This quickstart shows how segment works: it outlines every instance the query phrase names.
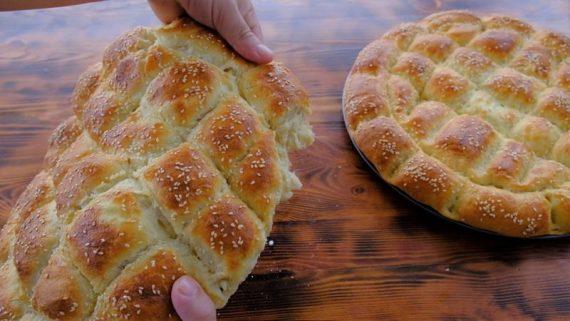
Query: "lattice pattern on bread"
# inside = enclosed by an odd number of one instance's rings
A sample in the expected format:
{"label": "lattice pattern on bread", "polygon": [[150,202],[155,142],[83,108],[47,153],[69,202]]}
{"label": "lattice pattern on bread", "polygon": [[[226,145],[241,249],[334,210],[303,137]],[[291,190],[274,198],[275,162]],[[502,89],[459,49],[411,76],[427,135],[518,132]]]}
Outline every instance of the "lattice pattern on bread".
{"label": "lattice pattern on bread", "polygon": [[548,234],[570,233],[570,38],[552,31],[536,30],[525,22],[505,16],[478,17],[466,11],[448,11],[432,15],[417,23],[402,24],[371,43],[361,51],[347,79],[344,90],[343,107],[348,130],[356,145],[375,166],[383,178],[417,200],[430,206],[449,218],[505,235],[524,237]]}
{"label": "lattice pattern on bread", "polygon": [[181,20],[157,29],[139,28],[122,36],[105,50],[102,63],[87,70],[79,79],[73,97],[74,116],[64,121],[53,133],[45,160],[45,168],[31,183],[17,201],[10,218],[0,235],[0,320],[161,320],[178,319],[170,302],[170,290],[174,280],[183,275],[193,276],[209,294],[217,307],[222,307],[253,268],[271,229],[275,208],[279,202],[289,198],[301,182],[289,169],[288,151],[303,148],[312,143],[313,134],[305,118],[309,112],[308,96],[294,75],[281,64],[254,65],[237,56],[217,35],[189,20]]}

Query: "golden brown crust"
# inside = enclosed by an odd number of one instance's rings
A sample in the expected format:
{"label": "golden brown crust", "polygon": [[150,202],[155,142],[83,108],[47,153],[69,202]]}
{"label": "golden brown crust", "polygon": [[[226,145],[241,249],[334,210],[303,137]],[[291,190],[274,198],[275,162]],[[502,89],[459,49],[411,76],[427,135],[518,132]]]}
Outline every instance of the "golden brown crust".
{"label": "golden brown crust", "polygon": [[426,99],[438,101],[451,105],[457,105],[465,102],[467,93],[469,92],[471,86],[468,80],[451,69],[446,69],[442,68],[435,71],[427,83],[425,88],[424,95]]}
{"label": "golden brown crust", "polygon": [[34,211],[22,216],[16,225],[15,230],[13,250],[14,263],[21,281],[25,289],[30,290],[40,270],[46,265],[52,250],[57,243],[59,236],[59,224],[55,209],[55,204],[53,202]]}
{"label": "golden brown crust", "polygon": [[283,187],[285,178],[277,161],[277,148],[272,133],[265,133],[252,145],[243,159],[232,170],[232,179],[230,179],[230,185],[237,195],[241,197],[245,203],[249,205],[255,212],[266,226],[266,232],[271,229],[275,208],[282,198],[287,198],[287,191]]}
{"label": "golden brown crust", "polygon": [[489,17],[483,18],[483,24],[486,29],[510,29],[517,32],[527,36],[534,32],[534,28],[529,24],[525,22],[515,18],[507,16],[494,15]]}
{"label": "golden brown crust", "polygon": [[442,32],[459,44],[464,45],[468,43],[473,37],[479,33],[482,28],[480,19],[476,16],[466,11],[456,10],[452,10],[434,14],[423,19],[423,23],[430,32]]}
{"label": "golden brown crust", "polygon": [[379,117],[363,124],[362,124],[354,134],[355,142],[369,159],[383,175],[388,176],[404,161],[413,153],[417,150],[409,136],[395,121],[390,118],[384,117]]}
{"label": "golden brown crust", "polygon": [[475,165],[475,162],[485,155],[486,151],[496,138],[496,135],[491,126],[476,116],[462,115],[452,119],[447,123],[443,127],[436,135],[433,140],[433,145],[434,153],[438,158],[446,160],[446,163],[452,163],[453,168],[460,169]]}
{"label": "golden brown crust", "polygon": [[181,276],[188,273],[177,259],[177,254],[167,249],[163,249],[155,252],[143,261],[136,263],[125,273],[117,279],[108,292],[101,296],[93,319],[99,321],[124,320],[139,320],[143,321],[162,320],[180,320],[174,309],[170,300],[170,293],[174,281]]}
{"label": "golden brown crust", "polygon": [[55,185],[59,184],[66,173],[72,167],[81,159],[94,153],[96,148],[96,145],[86,132],[82,132],[69,147],[65,149],[55,157],[53,166],[49,168],[49,172]]}
{"label": "golden brown crust", "polygon": [[0,230],[0,264],[1,264],[8,260],[9,255],[12,244],[14,238],[15,228],[19,217],[15,216],[16,215],[11,215],[3,226]]}
{"label": "golden brown crust", "polygon": [[417,153],[411,158],[394,174],[393,181],[395,185],[401,187],[402,190],[419,201],[426,204],[439,211],[448,215],[452,215],[448,208],[452,205],[455,196],[458,192],[461,186],[460,181],[455,173],[444,165],[430,157],[421,153]]}
{"label": "golden brown crust", "polygon": [[152,243],[151,238],[159,238],[161,235],[157,228],[159,216],[154,210],[148,208],[149,200],[134,191],[137,187],[131,182],[125,181],[118,186],[101,195],[79,213],[75,214],[75,219],[69,226],[65,236],[65,246],[75,265],[97,290],[103,289],[119,273],[122,266],[128,261],[133,259],[141,251]]}
{"label": "golden brown crust", "polygon": [[153,192],[159,205],[173,213],[167,216],[175,226],[183,226],[188,223],[196,211],[213,200],[218,190],[222,188],[223,178],[208,159],[204,155],[187,144],[184,144],[170,151],[145,168],[142,175],[144,181]]}
{"label": "golden brown crust", "polygon": [[347,81],[344,98],[346,103],[345,113],[348,123],[351,128],[355,125],[365,120],[374,118],[380,115],[387,115],[389,110],[387,105],[388,101],[386,85],[382,79],[368,74],[363,74],[359,73],[352,77]]}
{"label": "golden brown crust", "polygon": [[543,30],[537,32],[534,36],[534,40],[536,41],[550,51],[551,56],[557,61],[563,61],[567,59],[570,55],[570,38],[566,35],[552,31]]}
{"label": "golden brown crust", "polygon": [[142,27],[139,27],[122,35],[110,44],[105,50],[103,54],[102,64],[105,71],[111,70],[121,63],[128,54],[147,48],[154,43],[156,37],[152,31]]}
{"label": "golden brown crust", "polygon": [[520,109],[523,111],[528,111],[536,102],[537,93],[543,87],[535,80],[525,76],[512,70],[506,69],[501,69],[487,79],[483,85],[494,96],[500,101],[516,109]]}
{"label": "golden brown crust", "polygon": [[15,216],[21,217],[49,202],[54,199],[55,193],[53,183],[50,176],[46,172],[42,171],[34,177],[34,178],[19,197],[14,206],[12,215]]}
{"label": "golden brown crust", "polygon": [[[418,102],[420,94],[418,92],[410,83],[401,77],[397,76],[391,76],[388,82],[388,95],[393,103],[392,110],[392,116],[397,119],[401,120]],[[387,111],[389,114],[390,110]]]}
{"label": "golden brown crust", "polygon": [[249,271],[254,265],[260,250],[264,247],[265,238],[264,227],[249,208],[235,197],[230,195],[223,195],[215,202],[201,211],[196,220],[187,227],[185,239],[195,248],[197,257],[207,268],[218,276],[213,287],[207,286],[208,290],[222,293],[234,291],[241,280],[235,278],[236,274],[245,278],[244,272]]}
{"label": "golden brown crust", "polygon": [[207,152],[222,171],[228,171],[236,162],[243,158],[254,141],[263,131],[262,124],[255,111],[248,107],[242,99],[232,97],[221,102],[201,123],[194,137]]}
{"label": "golden brown crust", "polygon": [[456,25],[467,24],[472,24],[476,25],[481,23],[480,18],[473,14],[467,11],[459,10],[451,10],[433,14],[427,17],[422,20],[423,24],[431,31],[447,31],[456,26]]}
{"label": "golden brown crust", "polygon": [[100,148],[107,153],[113,153],[119,155],[130,162],[144,163],[146,159],[155,157],[161,154],[167,150],[174,147],[181,142],[181,138],[166,124],[158,120],[152,119],[142,119],[141,113],[136,112],[128,116],[126,120],[118,124],[104,134],[99,144]]}
{"label": "golden brown crust", "polygon": [[458,201],[457,210],[460,220],[476,227],[485,228],[492,226],[494,231],[509,236],[518,236],[527,237],[546,234],[550,231],[550,217],[549,213],[550,205],[544,197],[538,193],[530,194],[517,194],[504,191],[489,187],[474,186],[467,189],[461,195]]}
{"label": "golden brown crust", "polygon": [[25,293],[19,284],[16,269],[10,261],[0,264],[0,284],[3,284],[0,288],[0,320],[19,320],[25,309],[25,305],[24,303],[27,299]]}
{"label": "golden brown crust", "polygon": [[570,94],[570,37],[555,32],[535,29],[526,22],[510,17],[496,15],[480,18],[470,12],[454,10],[434,14],[416,23],[407,23],[394,28],[364,48],[357,58],[345,84],[343,99],[343,109],[348,131],[358,148],[386,181],[450,218],[484,229],[511,236],[522,237],[570,233],[568,194],[570,190]]}
{"label": "golden brown crust", "polygon": [[157,37],[159,42],[179,53],[199,58],[204,61],[217,66],[221,69],[232,74],[240,74],[255,66],[239,56],[226,41],[210,29],[203,27],[197,23],[189,19],[180,19],[154,31]]}
{"label": "golden brown crust", "polygon": [[130,54],[121,60],[111,74],[106,78],[106,82],[101,85],[117,92],[120,97],[125,100],[132,101],[139,97],[145,89],[144,86],[148,85],[148,82],[154,78],[156,74],[168,66],[172,62],[174,58],[171,52],[164,47],[155,44],[151,46],[145,51],[141,51]]}
{"label": "golden brown crust", "polygon": [[422,139],[426,138],[437,128],[441,127],[441,123],[450,116],[451,110],[445,104],[434,101],[426,101],[416,106],[411,112],[408,118],[404,124],[406,130],[417,139]]}
{"label": "golden brown crust", "polygon": [[96,64],[91,66],[84,72],[80,76],[75,86],[73,94],[72,101],[73,109],[76,115],[81,115],[84,107],[85,102],[88,100],[98,87],[101,75],[101,70],[102,66],[100,62]]}
{"label": "golden brown crust", "polygon": [[549,51],[543,47],[534,45],[526,48],[518,53],[510,64],[515,69],[522,73],[546,82],[550,78],[550,74],[552,70],[552,63]]}
{"label": "golden brown crust", "polygon": [[561,135],[557,142],[553,147],[552,153],[553,159],[563,164],[570,169],[570,131],[567,131],[565,134]]}
{"label": "golden brown crust", "polygon": [[550,122],[543,118],[532,116],[527,116],[520,121],[513,129],[513,138],[523,142],[539,156],[544,157],[548,157],[551,150],[556,141],[558,140],[560,131]]}
{"label": "golden brown crust", "polygon": [[494,67],[493,61],[478,51],[465,47],[460,47],[454,51],[450,60],[450,66],[455,70],[475,83],[479,83]]}
{"label": "golden brown crust", "polygon": [[303,119],[310,113],[308,95],[298,79],[288,68],[279,63],[272,63],[251,68],[242,75],[238,82],[240,94],[263,116],[270,127],[276,134],[277,141],[288,149],[299,149],[310,145],[314,139],[310,127]]}
{"label": "golden brown crust", "polygon": [[123,119],[133,111],[136,106],[124,102],[118,99],[116,95],[107,92],[93,95],[86,103],[81,115],[81,119],[84,126],[94,140],[100,141],[102,136],[117,123]]}
{"label": "golden brown crust", "polygon": [[392,73],[398,74],[408,78],[417,90],[421,91],[424,87],[434,69],[434,63],[426,57],[417,53],[403,53],[398,59],[392,69]]}
{"label": "golden brown crust", "polygon": [[65,121],[56,128],[50,137],[48,144],[48,150],[44,159],[44,163],[47,168],[51,168],[54,167],[57,161],[60,156],[79,136],[82,132],[81,124],[80,124],[75,116],[72,116]]}
{"label": "golden brown crust", "polygon": [[555,76],[556,85],[568,91],[570,91],[570,60],[565,60],[567,61],[563,62],[559,65],[558,72]]}
{"label": "golden brown crust", "polygon": [[508,141],[500,151],[496,153],[494,158],[491,161],[486,174],[488,175],[488,182],[495,182],[495,185],[503,187],[508,186],[512,184],[516,184],[527,169],[529,163],[532,161],[533,157],[532,152],[524,145],[516,141]]}
{"label": "golden brown crust", "polygon": [[144,108],[158,112],[166,122],[181,129],[190,128],[206,113],[215,107],[216,103],[226,90],[232,86],[227,76],[218,68],[198,59],[188,59],[174,64],[160,73],[149,85],[147,96],[148,103]]}
{"label": "golden brown crust", "polygon": [[190,275],[198,281],[219,309],[223,307],[254,267],[272,225],[275,209],[280,201],[288,199],[301,184],[289,167],[288,151],[308,146],[314,139],[307,117],[310,110],[308,95],[293,73],[278,62],[258,66],[243,59],[216,33],[188,19],[182,19],[156,29],[138,28],[121,36],[106,49],[101,63],[94,65],[81,75],[75,87],[71,103],[74,113],[55,130],[49,141],[44,170],[36,176],[19,198],[0,234],[0,320],[116,320],[120,319],[151,320],[180,320],[170,302],[170,290],[175,280],[182,275]]}
{"label": "golden brown crust", "polygon": [[76,209],[93,193],[96,192],[97,188],[111,185],[116,182],[125,177],[126,174],[123,168],[123,163],[120,159],[102,154],[93,154],[84,158],[80,161],[72,165],[63,177],[60,182],[56,184],[56,198],[57,210],[59,215],[65,215],[69,210]]}
{"label": "golden brown crust", "polygon": [[426,34],[424,35],[420,35],[416,37],[410,46],[409,51],[418,53],[425,57],[429,58],[435,62],[438,63],[444,60],[454,49],[456,45],[452,40],[445,36],[440,35],[436,34]]}
{"label": "golden brown crust", "polygon": [[196,236],[203,244],[207,244],[210,249],[216,254],[221,257],[230,270],[235,269],[243,262],[245,258],[256,254],[256,249],[260,246],[259,242],[262,238],[256,237],[261,233],[259,224],[255,220],[254,215],[247,207],[231,197],[224,197],[211,205],[200,214],[196,223],[192,226],[190,231],[191,235]]}
{"label": "golden brown crust", "polygon": [[504,29],[499,29],[497,30],[488,30],[478,36],[471,42],[470,46],[479,51],[492,60],[498,63],[504,63],[511,57],[522,42],[522,37],[517,33],[513,31]]}
{"label": "golden brown crust", "polygon": [[[421,34],[427,32],[423,26],[419,24],[413,23],[405,23],[400,25],[393,28],[383,35],[381,39],[386,39],[392,41],[399,50],[406,50],[417,34]],[[376,50],[382,50],[382,48],[376,48]],[[389,44],[392,42],[388,42]]]}
{"label": "golden brown crust", "polygon": [[34,308],[49,318],[59,320],[80,320],[88,316],[94,304],[94,294],[88,283],[72,265],[70,261],[61,253],[56,253],[51,258],[47,266],[42,272],[35,286],[31,300]]}
{"label": "golden brown crust", "polygon": [[546,196],[550,202],[552,207],[552,222],[557,225],[564,229],[570,228],[570,191],[561,189],[547,192]]}
{"label": "golden brown crust", "polygon": [[537,103],[537,107],[535,111],[536,114],[546,119],[557,126],[563,131],[570,131],[570,92],[567,90],[563,90],[559,88],[551,87],[542,92]]}
{"label": "golden brown crust", "polygon": [[387,72],[392,64],[393,65],[395,57],[397,56],[397,49],[391,41],[383,40],[377,40],[366,46],[360,53],[358,61],[353,67],[351,72],[356,73],[367,73],[377,75]]}

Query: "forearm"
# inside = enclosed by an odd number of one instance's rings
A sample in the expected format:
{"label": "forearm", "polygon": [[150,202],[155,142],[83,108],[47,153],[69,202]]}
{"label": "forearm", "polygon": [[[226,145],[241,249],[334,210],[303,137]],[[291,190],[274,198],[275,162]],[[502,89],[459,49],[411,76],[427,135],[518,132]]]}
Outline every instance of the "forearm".
{"label": "forearm", "polygon": [[89,2],[102,1],[100,0],[0,0],[0,11],[33,9],[53,7],[71,5],[85,3]]}

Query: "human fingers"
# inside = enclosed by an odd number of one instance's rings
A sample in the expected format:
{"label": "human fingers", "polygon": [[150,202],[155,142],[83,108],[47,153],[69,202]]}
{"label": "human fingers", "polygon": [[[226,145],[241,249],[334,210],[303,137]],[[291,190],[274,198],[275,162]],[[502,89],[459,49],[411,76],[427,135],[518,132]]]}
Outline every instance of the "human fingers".
{"label": "human fingers", "polygon": [[147,0],[150,6],[160,21],[166,24],[171,22],[181,16],[185,14],[184,8],[180,5],[178,1],[174,0]]}
{"label": "human fingers", "polygon": [[216,321],[216,310],[214,304],[198,283],[193,279],[184,275],[174,283],[171,296],[173,304],[177,313],[183,321]]}

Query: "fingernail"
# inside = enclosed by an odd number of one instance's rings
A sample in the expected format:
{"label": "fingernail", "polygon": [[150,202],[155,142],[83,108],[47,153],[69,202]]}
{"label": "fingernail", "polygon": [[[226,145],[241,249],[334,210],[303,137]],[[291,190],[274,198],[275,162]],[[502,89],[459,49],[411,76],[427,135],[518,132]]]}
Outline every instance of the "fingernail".
{"label": "fingernail", "polygon": [[273,52],[267,46],[263,44],[258,44],[257,47],[257,52],[260,57],[271,57],[273,56]]}
{"label": "fingernail", "polygon": [[179,280],[177,285],[178,287],[178,291],[183,295],[187,297],[191,297],[194,296],[197,291],[197,284],[188,278],[184,277]]}

